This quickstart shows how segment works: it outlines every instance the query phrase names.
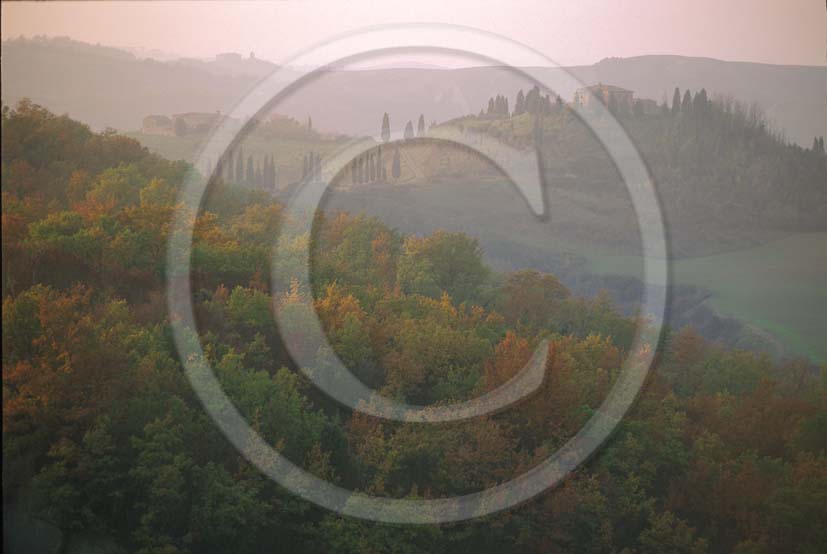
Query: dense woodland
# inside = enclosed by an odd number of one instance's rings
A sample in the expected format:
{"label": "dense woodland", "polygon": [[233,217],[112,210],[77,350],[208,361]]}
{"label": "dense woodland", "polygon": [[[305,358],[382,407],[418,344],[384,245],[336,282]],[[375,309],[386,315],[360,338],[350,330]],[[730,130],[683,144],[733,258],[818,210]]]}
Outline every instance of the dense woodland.
{"label": "dense woodland", "polygon": [[[94,134],[86,126],[26,102],[2,113],[3,385],[4,509],[24,510],[58,526],[66,536],[96,534],[111,537],[127,551],[144,553],[305,552],[474,552],[815,554],[827,549],[827,368],[711,346],[689,329],[669,331],[658,345],[657,364],[635,406],[600,453],[558,487],[517,508],[478,521],[442,526],[388,526],[340,517],[297,499],[261,475],[226,441],[195,398],[173,347],[164,295],[166,242],[178,188],[189,166],[150,154],[136,142],[112,133]],[[637,322],[618,315],[606,296],[576,298],[552,275],[526,270],[501,275],[488,268],[475,238],[441,231],[427,236],[405,236],[376,219],[342,213],[319,215],[312,238],[298,233],[269,195],[216,182],[196,222],[192,280],[199,332],[206,354],[230,397],[263,436],[297,464],[346,488],[395,497],[438,497],[480,490],[529,469],[574,434],[606,395],[627,353]],[[295,318],[297,330],[311,303],[321,316],[334,350],[364,383],[409,402],[430,403],[473,397],[502,383],[523,365],[542,338],[551,342],[543,389],[498,415],[436,426],[394,423],[347,411],[313,389],[287,356],[284,340],[302,346],[300,332],[276,333],[271,312],[273,302]],[[289,250],[283,275],[270,275],[269,253],[276,235],[297,245],[312,241],[313,291],[291,284]]]}

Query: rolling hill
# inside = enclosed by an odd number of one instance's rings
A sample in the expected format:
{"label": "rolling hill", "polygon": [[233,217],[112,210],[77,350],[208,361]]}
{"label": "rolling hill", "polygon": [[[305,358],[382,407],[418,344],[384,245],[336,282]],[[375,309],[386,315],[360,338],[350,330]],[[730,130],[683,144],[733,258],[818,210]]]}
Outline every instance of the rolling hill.
{"label": "rolling hill", "polygon": [[[24,96],[59,113],[66,113],[99,129],[109,126],[126,131],[138,129],[144,116],[153,113],[167,114],[187,111],[226,112],[261,78],[277,68],[274,64],[250,57],[224,56],[210,62],[190,59],[163,62],[139,58],[126,51],[64,39],[35,38],[2,42],[3,102],[12,105]],[[382,112],[390,112],[392,124],[399,128],[423,112],[428,120],[440,121],[476,112],[493,93],[526,87],[527,80],[520,71],[545,77],[550,83],[558,83],[557,93],[568,100],[574,92],[559,85],[563,69],[523,68],[519,71],[498,67],[474,67],[461,69],[395,68],[327,71],[284,100],[278,111],[302,120],[311,114],[318,129],[351,134],[377,133]],[[592,65],[566,68],[584,84],[606,82],[634,90],[638,96],[660,100],[675,87],[696,89],[705,88],[712,94],[731,95],[746,103],[758,103],[777,127],[791,140],[808,147],[814,136],[827,134],[827,67],[787,66],[723,61],[711,59],[653,55],[630,58],[609,58]],[[288,69],[284,78],[294,78],[302,74]]]}

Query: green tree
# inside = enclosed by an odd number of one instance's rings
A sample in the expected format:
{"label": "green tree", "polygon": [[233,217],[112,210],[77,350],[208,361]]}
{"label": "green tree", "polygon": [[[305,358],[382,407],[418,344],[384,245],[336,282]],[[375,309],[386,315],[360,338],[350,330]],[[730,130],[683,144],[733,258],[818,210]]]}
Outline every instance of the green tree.
{"label": "green tree", "polygon": [[446,291],[457,303],[478,299],[481,288],[488,276],[488,271],[482,260],[482,250],[476,240],[460,233],[448,233],[444,231],[438,231],[425,238],[409,237],[405,242],[403,255],[400,259],[398,282],[403,291],[434,296]]}
{"label": "green tree", "polygon": [[199,552],[222,554],[230,551],[241,553],[257,552],[260,546],[257,533],[268,520],[270,506],[259,498],[260,490],[257,485],[258,481],[233,478],[222,466],[210,461],[205,466],[193,468],[194,498],[191,515],[191,526],[193,550]]}
{"label": "green tree", "polygon": [[707,550],[707,541],[694,537],[694,530],[683,521],[670,512],[664,512],[659,515],[653,514],[650,520],[650,526],[640,536],[641,554],[705,554]]}
{"label": "green tree", "polygon": [[87,194],[87,199],[100,205],[110,207],[122,207],[129,204],[137,204],[139,197],[139,192],[147,181],[135,164],[129,165],[122,165],[116,168],[105,170],[95,181]]}

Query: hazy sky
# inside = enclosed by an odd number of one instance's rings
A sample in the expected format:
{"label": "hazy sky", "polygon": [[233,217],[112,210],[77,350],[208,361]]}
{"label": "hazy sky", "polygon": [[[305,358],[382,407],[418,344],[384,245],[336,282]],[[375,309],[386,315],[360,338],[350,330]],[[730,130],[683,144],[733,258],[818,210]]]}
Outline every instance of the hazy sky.
{"label": "hazy sky", "polygon": [[116,46],[156,49],[185,56],[210,57],[224,51],[255,52],[258,57],[281,63],[296,52],[332,36],[364,26],[396,22],[436,21],[469,25],[518,39],[563,65],[588,64],[610,56],[625,57],[646,54],[674,54],[782,64],[824,65],[827,48],[827,13],[824,0],[690,0],[558,1],[408,0],[396,3],[387,0],[297,1],[263,3],[212,2],[2,3],[2,35],[4,39],[25,35],[68,36],[79,40]]}

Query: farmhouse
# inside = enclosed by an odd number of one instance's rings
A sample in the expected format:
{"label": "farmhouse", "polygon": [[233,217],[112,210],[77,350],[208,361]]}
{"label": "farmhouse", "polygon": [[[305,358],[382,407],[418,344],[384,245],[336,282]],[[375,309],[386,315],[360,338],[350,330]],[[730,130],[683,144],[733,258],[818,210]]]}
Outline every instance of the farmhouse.
{"label": "farmhouse", "polygon": [[601,83],[599,84],[579,89],[575,92],[574,99],[574,104],[582,108],[592,108],[594,101],[601,101],[604,105],[626,111],[631,111],[634,104],[634,92],[614,85],[606,85]]}
{"label": "farmhouse", "polygon": [[660,107],[656,101],[652,99],[643,98],[635,100],[635,108],[636,112],[645,115],[658,115],[661,111]]}
{"label": "farmhouse", "polygon": [[178,136],[182,136],[193,133],[197,134],[206,132],[221,122],[224,116],[219,113],[188,112],[188,113],[175,114],[171,116],[157,115],[150,115],[145,117],[142,122],[142,130],[143,134]]}
{"label": "farmhouse", "polygon": [[150,115],[143,118],[142,125],[142,133],[153,135],[174,135],[174,129],[172,120],[168,117],[163,115]]}

